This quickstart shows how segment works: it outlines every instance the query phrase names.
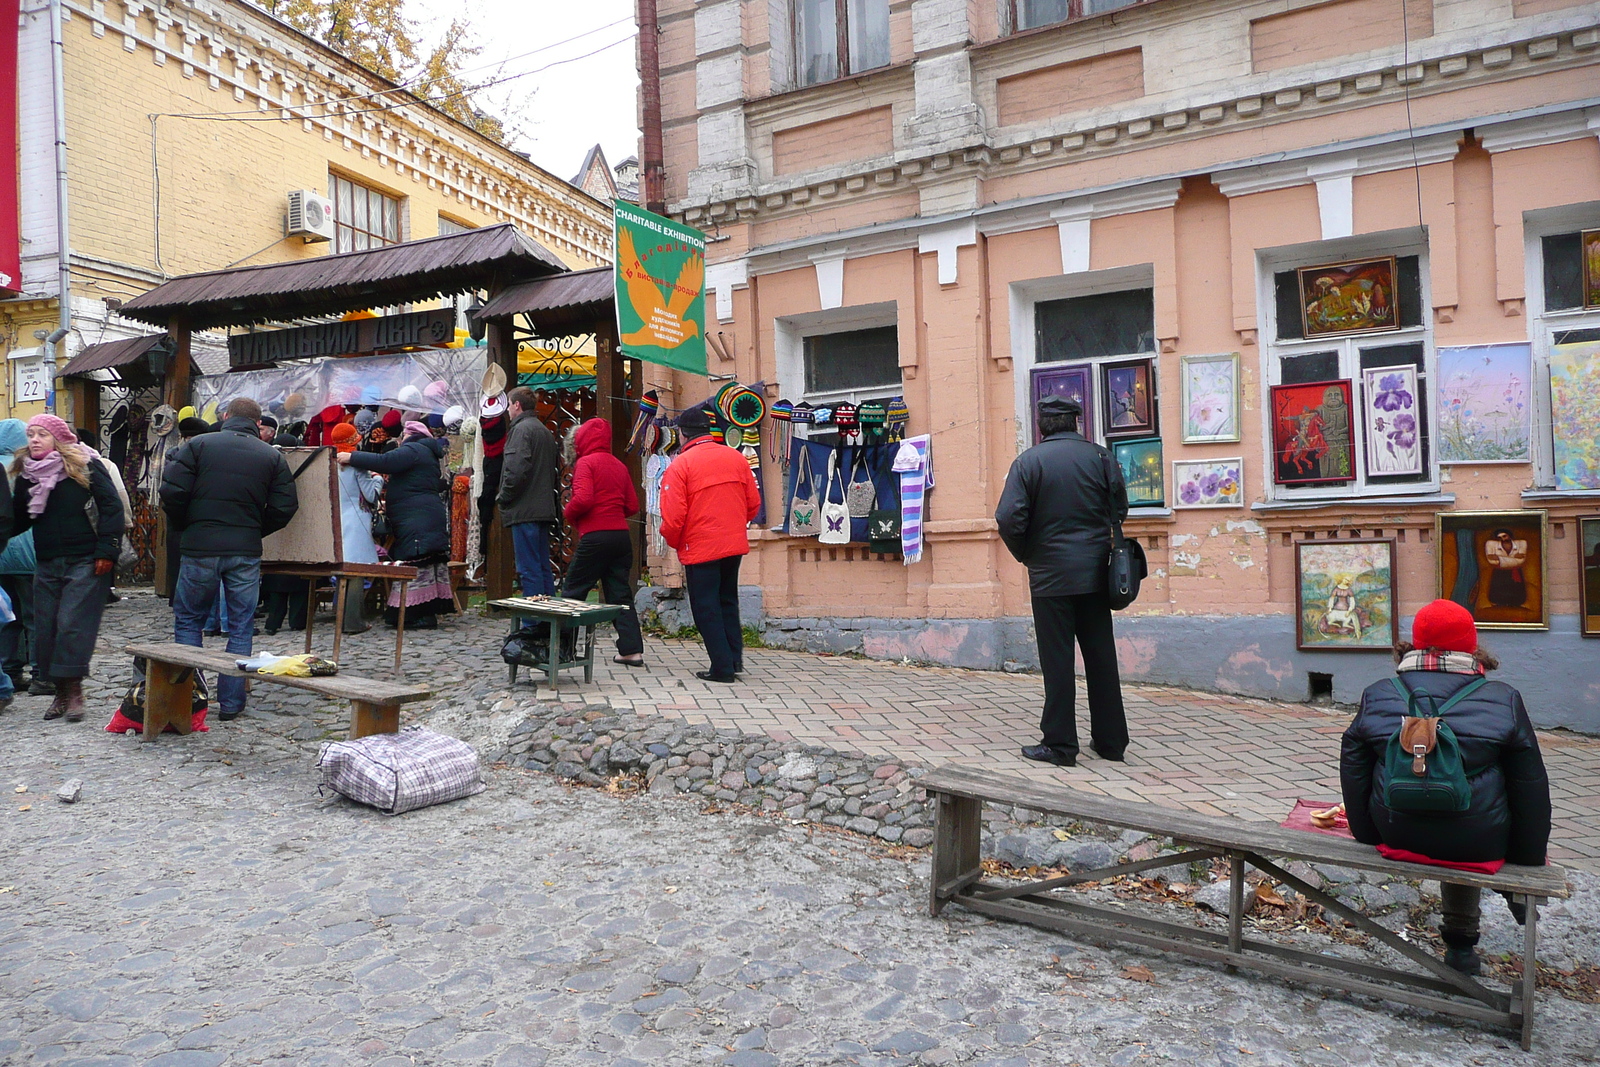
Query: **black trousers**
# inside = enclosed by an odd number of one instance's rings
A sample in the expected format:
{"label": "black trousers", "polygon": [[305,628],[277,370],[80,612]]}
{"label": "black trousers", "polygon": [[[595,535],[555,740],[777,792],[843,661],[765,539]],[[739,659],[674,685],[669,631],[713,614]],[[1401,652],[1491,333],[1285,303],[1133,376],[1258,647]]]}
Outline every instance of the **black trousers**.
{"label": "black trousers", "polygon": [[304,630],[309,603],[309,591],[306,579],[279,575],[269,575],[262,578],[262,587],[266,602],[267,613],[264,627],[267,633],[273,634],[283,628],[286,618],[289,630]]}
{"label": "black trousers", "polygon": [[627,530],[590,531],[580,539],[565,575],[562,597],[584,601],[596,584],[600,585],[603,603],[625,605],[625,611],[614,620],[617,652],[624,657],[643,653],[642,633],[633,602],[633,589],[629,580],[633,557],[631,532]]}
{"label": "black trousers", "polygon": [[710,672],[720,677],[729,677],[742,670],[743,643],[738,598],[738,574],[743,555],[736,555],[718,560],[685,565],[686,586],[692,615],[703,640],[710,660]]}
{"label": "black trousers", "polygon": [[1076,690],[1074,641],[1083,652],[1093,748],[1103,753],[1122,754],[1129,741],[1122,699],[1110,604],[1105,591],[1081,595],[1032,598],[1035,629],[1045,687],[1045,700],[1041,721],[1042,743],[1075,756],[1080,750],[1075,718]]}
{"label": "black trousers", "polygon": [[1475,947],[1480,938],[1481,890],[1477,887],[1441,882],[1441,917],[1440,934],[1447,947],[1464,949]]}

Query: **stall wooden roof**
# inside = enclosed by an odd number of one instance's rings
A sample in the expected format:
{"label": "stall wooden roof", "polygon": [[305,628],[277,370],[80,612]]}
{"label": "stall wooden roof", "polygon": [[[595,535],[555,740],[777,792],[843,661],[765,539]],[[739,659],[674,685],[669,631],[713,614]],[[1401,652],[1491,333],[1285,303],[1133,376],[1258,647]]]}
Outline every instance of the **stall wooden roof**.
{"label": "stall wooden roof", "polygon": [[127,302],[119,312],[123,317],[163,327],[180,314],[192,330],[237,326],[345,312],[422,300],[567,272],[567,267],[548,250],[507,223],[372,249],[257,266],[191,274],[171,280]]}
{"label": "stall wooden roof", "polygon": [[607,266],[521,282],[507,287],[491,298],[475,315],[480,321],[526,313],[540,328],[590,325],[597,319],[609,319],[614,316],[615,274],[613,266]]}

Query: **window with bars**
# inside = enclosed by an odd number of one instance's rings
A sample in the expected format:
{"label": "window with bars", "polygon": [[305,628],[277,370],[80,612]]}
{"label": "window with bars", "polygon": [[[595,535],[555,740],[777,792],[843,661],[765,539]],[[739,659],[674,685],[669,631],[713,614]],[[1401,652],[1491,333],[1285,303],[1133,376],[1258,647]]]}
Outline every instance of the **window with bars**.
{"label": "window with bars", "polygon": [[794,30],[797,85],[812,85],[884,66],[890,62],[889,35],[889,0],[794,0]]}
{"label": "window with bars", "polygon": [[333,201],[336,230],[334,251],[340,253],[379,247],[399,243],[401,239],[400,200],[336,174],[329,174],[329,198]]}
{"label": "window with bars", "polygon": [[[1600,489],[1600,441],[1595,430],[1595,413],[1600,410],[1600,316],[1600,216],[1590,208],[1568,208],[1530,214],[1524,221],[1529,228],[1529,304],[1534,381],[1541,385],[1536,394],[1534,444],[1536,487],[1561,492],[1592,492]],[[1586,273],[1585,254],[1592,257]]]}
{"label": "window with bars", "polygon": [[1149,0],[1012,0],[1012,24],[1018,31],[1032,29],[1072,19],[1083,18],[1134,5]]}

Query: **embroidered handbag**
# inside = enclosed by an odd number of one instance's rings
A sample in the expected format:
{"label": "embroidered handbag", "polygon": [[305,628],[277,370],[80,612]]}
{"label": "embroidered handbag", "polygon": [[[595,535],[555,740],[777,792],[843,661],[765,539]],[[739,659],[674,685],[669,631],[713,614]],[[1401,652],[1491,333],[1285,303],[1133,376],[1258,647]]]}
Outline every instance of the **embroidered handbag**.
{"label": "embroidered handbag", "polygon": [[[845,493],[845,498],[850,518],[868,518],[876,505],[876,488],[871,478],[865,457],[865,449],[857,449]],[[863,474],[867,475],[864,480],[857,477]]]}
{"label": "embroidered handbag", "polygon": [[809,457],[810,448],[802,445],[799,460],[795,465],[791,481],[791,495],[788,510],[788,533],[798,536],[815,536],[821,532],[819,497]]}
{"label": "embroidered handbag", "polygon": [[880,508],[872,511],[868,517],[868,538],[870,551],[882,554],[894,553],[902,551],[901,534],[901,514],[898,508]]}
{"label": "embroidered handbag", "polygon": [[[844,499],[845,491],[842,474],[837,469],[837,450],[829,452],[827,473],[824,485],[820,512],[822,525],[818,538],[823,544],[847,544],[851,541],[850,513]],[[836,503],[832,498],[836,473],[840,475],[840,498]]]}

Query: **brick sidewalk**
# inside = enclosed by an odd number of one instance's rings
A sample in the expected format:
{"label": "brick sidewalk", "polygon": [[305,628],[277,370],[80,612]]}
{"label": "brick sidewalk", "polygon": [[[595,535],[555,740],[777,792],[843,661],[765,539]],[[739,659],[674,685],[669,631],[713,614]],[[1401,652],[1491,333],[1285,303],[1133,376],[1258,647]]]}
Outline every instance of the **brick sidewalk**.
{"label": "brick sidewalk", "polygon": [[[1075,769],[1057,770],[1021,759],[1019,745],[1036,742],[1043,683],[1037,675],[905,666],[875,661],[761,649],[746,650],[744,679],[730,686],[699,681],[693,673],[707,667],[702,647],[690,641],[647,639],[645,669],[613,665],[610,636],[602,630],[595,684],[584,686],[579,672],[564,673],[559,691],[564,698],[602,698],[615,707],[769,734],[773,737],[933,764],[952,762],[1055,781],[1114,797],[1151,801],[1211,814],[1279,822],[1301,797],[1332,802],[1340,797],[1336,763],[1348,712],[1145,685],[1123,687],[1132,742],[1125,765],[1098,760],[1087,748],[1087,725],[1080,682],[1080,732],[1086,755]],[[1562,732],[1543,732],[1539,738],[1553,786],[1555,824],[1550,851],[1552,860],[1600,873],[1600,741]]]}

